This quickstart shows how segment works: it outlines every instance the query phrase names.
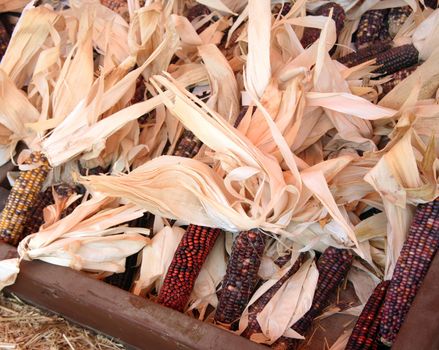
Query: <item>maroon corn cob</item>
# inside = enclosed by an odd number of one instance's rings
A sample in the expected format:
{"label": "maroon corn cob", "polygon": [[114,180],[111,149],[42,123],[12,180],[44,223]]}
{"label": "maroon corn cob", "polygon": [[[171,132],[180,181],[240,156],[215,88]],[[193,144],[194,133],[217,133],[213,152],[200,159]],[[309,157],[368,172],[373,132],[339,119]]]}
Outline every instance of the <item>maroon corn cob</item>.
{"label": "maroon corn cob", "polygon": [[[294,324],[291,328],[300,334],[305,335],[311,327],[313,320],[321,314],[330,301],[330,297],[336,290],[338,286],[345,277],[353,262],[353,255],[349,250],[339,249],[332,247],[328,247],[322,254],[317,263],[317,267],[319,274],[317,285],[310,310],[300,319]],[[283,337],[280,337],[271,347],[277,350],[284,349],[294,349],[300,344],[300,340]]]}
{"label": "maroon corn cob", "polygon": [[[335,22],[336,26],[336,32],[338,36],[344,25],[344,21],[346,17],[344,10],[341,6],[336,3],[330,2],[318,8],[315,14],[317,16],[324,16],[328,17],[332,8],[333,10],[332,18]],[[314,28],[305,28],[303,35],[301,39],[301,43],[304,48],[306,48],[315,42],[319,38],[320,34],[320,29]]]}
{"label": "maroon corn cob", "polygon": [[388,22],[389,34],[393,37],[397,34],[401,27],[410,15],[412,12],[412,10],[410,6],[404,6],[402,7],[398,7],[390,9],[388,18]]}
{"label": "maroon corn cob", "polygon": [[260,265],[262,256],[265,246],[265,238],[263,233],[259,230],[241,231],[234,241],[225,276],[222,283],[222,287],[217,308],[214,317],[215,322],[228,326],[238,320],[249,301],[258,281],[258,272]]}
{"label": "maroon corn cob", "polygon": [[384,302],[382,310],[382,320],[380,326],[380,333],[381,341],[387,345],[391,345],[395,340],[401,326],[420,287],[429,267],[439,245],[439,198],[431,202],[419,205],[416,211],[414,219],[410,227],[409,233],[396,264],[395,268]]}
{"label": "maroon corn cob", "polygon": [[413,44],[406,44],[406,45],[395,47],[387,51],[381,53],[377,55],[376,60],[376,64],[380,67],[373,72],[386,75],[394,73],[402,69],[410,67],[418,63],[419,57],[419,53]]}
{"label": "maroon corn cob", "polygon": [[284,3],[282,4],[276,4],[273,8],[273,12],[275,16],[278,16],[280,12],[281,16],[286,16],[291,9],[292,7],[291,3]]}
{"label": "maroon corn cob", "polygon": [[44,208],[54,203],[54,201],[51,186],[44,191],[39,192],[37,200],[35,204],[30,211],[25,223],[25,227],[23,233],[23,238],[31,234],[39,231],[40,226],[44,223],[43,212]]}
{"label": "maroon corn cob", "polygon": [[356,36],[356,44],[358,48],[365,47],[377,40],[378,40],[383,26],[387,25],[386,19],[388,12],[387,8],[383,10],[371,10],[364,13],[360,19]]}
{"label": "maroon corn cob", "polygon": [[[268,290],[254,303],[249,307],[248,324],[247,328],[242,335],[247,338],[250,338],[253,334],[260,333],[261,329],[259,324],[257,320],[257,316],[264,308],[276,293],[287,280],[297,272],[304,262],[306,257],[306,253],[301,253],[292,267],[288,271],[285,275],[280,278],[278,282],[275,284]],[[291,255],[284,255],[290,258],[287,261],[291,258]]]}
{"label": "maroon corn cob", "polygon": [[290,261],[291,257],[291,253],[289,253],[287,254],[277,258],[274,262],[275,264],[281,268],[289,261]]}
{"label": "maroon corn cob", "polygon": [[215,229],[194,225],[189,225],[176,251],[166,276],[158,297],[158,303],[176,310],[182,312],[188,301],[196,279],[201,269],[201,268],[221,231],[220,229]]}
{"label": "maroon corn cob", "polygon": [[414,66],[409,67],[398,71],[392,74],[392,80],[389,81],[381,85],[382,91],[380,95],[380,99],[381,98],[388,93],[396,86],[406,78],[412,74],[418,67],[418,65],[414,65]]}
{"label": "maroon corn cob", "polygon": [[378,349],[378,333],[381,316],[380,312],[385,296],[388,287],[391,281],[383,281],[378,284],[369,298],[360,315],[351,334],[345,350],[374,350]]}
{"label": "maroon corn cob", "polygon": [[1,61],[5,53],[9,43],[10,37],[2,21],[0,19],[0,61]]}
{"label": "maroon corn cob", "polygon": [[342,63],[348,67],[352,67],[370,60],[376,57],[379,53],[384,52],[390,49],[391,45],[390,41],[386,41],[382,42],[376,42],[365,48],[360,49],[347,55],[341,57],[337,59],[340,63]]}
{"label": "maroon corn cob", "polygon": [[121,15],[127,12],[128,6],[127,0],[101,0],[101,4],[107,7],[113,11]]}

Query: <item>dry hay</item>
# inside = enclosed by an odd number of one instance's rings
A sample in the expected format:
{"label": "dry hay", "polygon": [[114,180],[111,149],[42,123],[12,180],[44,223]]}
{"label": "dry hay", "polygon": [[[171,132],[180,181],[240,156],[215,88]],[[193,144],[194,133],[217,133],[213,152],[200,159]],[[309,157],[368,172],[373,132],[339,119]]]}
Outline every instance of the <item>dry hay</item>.
{"label": "dry hay", "polygon": [[77,349],[121,350],[125,347],[106,337],[73,325],[61,317],[44,312],[23,302],[15,296],[6,296],[0,293],[0,350],[22,350],[26,349],[39,350],[37,349],[51,350],[66,349],[70,350]]}

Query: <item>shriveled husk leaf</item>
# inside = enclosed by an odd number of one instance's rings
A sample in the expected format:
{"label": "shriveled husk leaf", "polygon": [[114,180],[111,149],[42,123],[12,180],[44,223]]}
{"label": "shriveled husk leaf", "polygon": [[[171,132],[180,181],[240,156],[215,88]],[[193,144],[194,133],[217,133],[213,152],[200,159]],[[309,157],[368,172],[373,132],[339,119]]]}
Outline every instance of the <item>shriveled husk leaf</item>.
{"label": "shriveled husk leaf", "polygon": [[196,310],[200,313],[198,319],[203,320],[209,305],[216,308],[218,304],[218,299],[216,291],[218,286],[223,279],[226,273],[227,264],[226,263],[226,253],[224,245],[225,241],[225,236],[221,234],[218,238],[212,250],[209,254],[205,263],[204,263],[199,275],[195,281],[194,288],[190,296],[188,311]]}
{"label": "shriveled husk leaf", "polygon": [[380,281],[376,276],[366,269],[364,267],[360,262],[354,261],[354,267],[351,268],[348,273],[347,278],[352,284],[355,290],[357,296],[361,303],[361,304],[365,305],[377,285]]}
{"label": "shriveled husk leaf", "polygon": [[179,243],[184,235],[184,229],[177,227],[170,227],[166,226],[154,235],[150,244],[143,248],[142,253],[142,262],[138,279],[134,282],[133,293],[137,295],[146,295],[154,286],[158,293],[162,285],[165,276]]}
{"label": "shriveled husk leaf", "polygon": [[0,291],[4,288],[10,285],[14,284],[19,272],[20,272],[19,265],[19,259],[17,258],[11,258],[13,259],[8,259],[0,261]]}
{"label": "shriveled husk leaf", "polygon": [[55,27],[58,23],[62,25],[59,14],[44,7],[33,7],[31,2],[26,11],[23,12],[16,26],[5,54],[1,60],[0,67],[15,83],[18,88],[21,88],[30,77],[36,56],[42,49],[43,45],[48,37],[56,30]]}
{"label": "shriveled husk leaf", "polygon": [[23,9],[29,2],[28,0],[0,0],[0,11],[1,13],[6,12],[10,12],[19,11]]}
{"label": "shriveled husk leaf", "polygon": [[79,205],[71,214],[36,233],[31,234],[21,241],[18,250],[21,259],[28,260],[40,260],[57,265],[66,266],[79,270],[118,272],[123,272],[125,268],[125,258],[141,250],[150,241],[139,233],[147,234],[149,230],[124,226],[115,227],[116,225],[136,219],[143,215],[143,210],[133,205],[118,206],[117,200],[104,197],[99,198],[95,197]]}
{"label": "shriveled husk leaf", "polygon": [[219,0],[197,0],[198,3],[208,6],[208,7],[219,11],[222,12],[234,15],[237,15],[232,10],[227,7],[227,6],[223,1]]}
{"label": "shriveled husk leaf", "polygon": [[[253,334],[250,339],[259,343],[271,344],[276,341],[279,337],[284,336],[300,339],[303,339],[303,335],[298,334],[290,328],[299,319],[310,309],[312,302],[319,274],[314,261],[313,256],[307,260],[295,274],[285,282],[263,309],[257,316],[257,320],[261,328],[262,333]],[[273,278],[260,287],[252,299],[254,301],[283,275],[293,265],[289,264],[280,271],[284,272]],[[247,316],[242,316],[240,324],[240,328],[245,329]],[[294,259],[290,262],[292,264]]]}
{"label": "shriveled husk leaf", "polygon": [[[408,128],[405,133],[379,161],[375,167],[365,176],[365,180],[372,185],[381,196],[388,221],[387,238],[388,242],[386,272],[387,279],[391,277],[398,257],[412,220],[414,205],[431,201],[438,196],[437,176],[428,176],[428,172],[433,175],[437,162],[436,156],[428,157],[429,161],[425,163],[428,149],[419,142],[412,128]],[[419,154],[424,158],[424,163],[429,165],[423,168],[417,163],[421,161]]]}
{"label": "shriveled husk leaf", "polygon": [[439,10],[435,10],[425,18],[425,20],[420,23],[415,30],[412,35],[413,44],[419,52],[419,58],[424,61],[427,60],[438,46],[439,44]]}
{"label": "shriveled husk leaf", "polygon": [[39,113],[29,101],[23,91],[19,90],[6,73],[0,67],[0,133],[1,137],[0,144],[0,165],[5,164],[15,152],[15,147],[18,141],[22,140],[29,144],[31,143],[36,134],[25,128],[25,123],[33,122],[37,121],[39,117]]}
{"label": "shriveled husk leaf", "polygon": [[247,65],[246,64],[245,78],[247,82],[247,87],[252,94],[261,97],[271,77],[270,52],[271,18],[270,0],[249,0],[248,46]]}

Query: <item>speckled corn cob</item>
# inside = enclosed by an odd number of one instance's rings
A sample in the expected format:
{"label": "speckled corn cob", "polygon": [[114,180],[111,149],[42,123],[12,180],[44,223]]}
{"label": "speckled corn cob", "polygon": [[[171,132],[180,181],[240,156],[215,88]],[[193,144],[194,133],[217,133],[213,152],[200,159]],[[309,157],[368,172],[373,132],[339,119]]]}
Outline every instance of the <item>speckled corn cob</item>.
{"label": "speckled corn cob", "polygon": [[265,238],[263,233],[258,230],[253,230],[249,231],[243,231],[239,233],[233,243],[231,255],[227,267],[226,274],[223,280],[221,292],[214,319],[217,323],[228,326],[238,320],[249,301],[258,280],[258,272],[260,265],[262,256],[265,246]]}
{"label": "speckled corn cob", "polygon": [[52,187],[38,193],[38,197],[35,204],[31,209],[27,218],[25,225],[24,224],[23,237],[28,235],[39,231],[40,226],[44,223],[43,212],[44,208],[54,203],[52,191]]}
{"label": "speckled corn cob", "polygon": [[276,259],[274,262],[276,265],[282,268],[286,263],[290,261],[291,257],[291,253],[284,255]]}
{"label": "speckled corn cob", "polygon": [[411,44],[406,44],[406,45],[395,47],[387,51],[378,54],[376,58],[376,65],[380,67],[373,71],[376,73],[384,74],[386,75],[394,73],[400,70],[414,65],[418,63],[419,57],[419,53],[415,46]]}
{"label": "speckled corn cob", "polygon": [[[262,295],[258,300],[249,307],[248,324],[247,328],[242,335],[247,338],[250,338],[253,334],[260,333],[261,329],[259,324],[257,320],[257,316],[264,308],[276,293],[287,280],[297,272],[304,262],[306,257],[306,253],[301,253],[294,264],[282,278]],[[291,258],[291,256],[288,257]]]}
{"label": "speckled corn cob", "polygon": [[273,12],[275,16],[278,16],[280,11],[281,16],[286,16],[291,9],[292,7],[291,3],[285,3],[281,4],[276,4],[273,8]]}
{"label": "speckled corn cob", "polygon": [[348,67],[352,67],[370,60],[376,57],[379,53],[384,52],[390,49],[391,45],[390,41],[385,41],[383,42],[377,42],[372,44],[365,48],[360,49],[347,55],[341,57],[337,59],[341,63],[342,63]]}
{"label": "speckled corn cob", "polygon": [[9,43],[10,37],[2,21],[0,19],[0,61],[2,60],[3,56],[5,53]]}
{"label": "speckled corn cob", "polygon": [[412,10],[410,6],[405,6],[401,7],[391,8],[389,12],[388,18],[388,22],[389,34],[390,34],[392,38],[397,34],[401,27],[410,15],[412,12]]}
{"label": "speckled corn cob", "polygon": [[415,66],[408,67],[396,72],[392,75],[392,80],[389,81],[381,85],[382,91],[380,95],[380,99],[381,98],[391,91],[391,90],[406,78],[409,76],[417,69],[418,65],[413,65]]}
{"label": "speckled corn cob", "polygon": [[182,157],[193,158],[198,152],[202,144],[202,143],[190,130],[185,130],[179,140],[174,155]]}
{"label": "speckled corn cob", "polygon": [[369,298],[360,315],[351,334],[345,350],[374,350],[378,349],[378,333],[381,316],[380,312],[390,281],[383,281],[378,284]]}
{"label": "speckled corn cob", "polygon": [[[338,36],[341,30],[342,30],[344,25],[344,21],[346,17],[345,13],[342,7],[336,3],[330,2],[318,8],[315,14],[317,16],[329,16],[330,10],[333,9],[333,13],[332,18],[334,19],[336,26],[336,32]],[[301,39],[301,43],[304,48],[306,48],[316,41],[320,35],[320,29],[314,28],[305,28],[303,35]]]}
{"label": "speckled corn cob", "polygon": [[[292,329],[304,336],[311,327],[313,320],[321,314],[330,301],[330,297],[336,290],[338,286],[345,277],[352,264],[353,258],[351,251],[343,249],[339,249],[332,247],[328,247],[322,254],[317,263],[317,267],[319,272],[319,276],[311,308],[307,313],[292,326]],[[294,349],[300,344],[300,340],[283,337],[280,337],[271,347],[277,350],[284,349]]]}
{"label": "speckled corn cob", "polygon": [[402,324],[421,285],[439,245],[439,198],[434,201],[426,204],[422,204],[418,206],[414,219],[410,227],[409,233],[396,264],[395,268],[384,302],[382,309],[382,318],[380,326],[380,338],[383,343],[390,346],[394,342]]}
{"label": "speckled corn cob", "polygon": [[380,33],[382,26],[387,25],[386,19],[388,12],[388,8],[383,10],[371,10],[364,13],[361,18],[359,23],[357,32],[356,37],[356,44],[358,48],[366,47],[370,44],[379,39]]}
{"label": "speckled corn cob", "polygon": [[158,303],[181,312],[183,311],[188,301],[196,279],[199,273],[221,230],[193,225],[189,225],[176,251],[170,266],[168,270],[162,287],[159,293],[158,299]]}
{"label": "speckled corn cob", "polygon": [[21,171],[13,186],[8,197],[7,202],[2,212],[0,223],[0,239],[9,244],[17,245],[23,235],[26,221],[30,213],[38,198],[38,194],[41,190],[50,168],[47,158],[39,152],[33,152],[25,163],[37,166],[34,170]]}
{"label": "speckled corn cob", "polygon": [[[55,189],[58,195],[66,199],[75,194],[79,192],[79,188],[72,186],[68,184],[61,184],[55,187]],[[71,214],[74,210],[81,202],[81,198],[80,198],[74,202],[68,207],[63,210],[61,214],[61,218],[63,218]]]}

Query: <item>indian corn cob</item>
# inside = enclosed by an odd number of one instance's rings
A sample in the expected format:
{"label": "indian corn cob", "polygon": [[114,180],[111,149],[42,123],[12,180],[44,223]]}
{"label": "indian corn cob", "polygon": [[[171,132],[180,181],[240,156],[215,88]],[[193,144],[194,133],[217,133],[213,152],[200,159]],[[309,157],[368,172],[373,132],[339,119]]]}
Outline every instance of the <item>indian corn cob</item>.
{"label": "indian corn cob", "polygon": [[340,63],[342,63],[348,67],[352,67],[365,62],[374,58],[380,53],[388,50],[392,47],[390,41],[383,42],[377,42],[372,44],[367,47],[358,50],[347,55],[341,57],[337,59]]}
{"label": "indian corn cob", "polygon": [[10,37],[5,26],[1,20],[0,21],[0,61],[2,60],[3,56],[5,53],[9,43]]}
{"label": "indian corn cob", "polygon": [[399,70],[391,75],[392,78],[393,79],[381,85],[382,91],[380,95],[380,97],[382,97],[388,93],[396,86],[406,78],[409,76],[417,69],[418,65],[413,65],[413,66]]}
{"label": "indian corn cob", "polygon": [[[344,21],[346,17],[345,13],[342,7],[336,3],[330,2],[320,7],[319,7],[315,13],[316,16],[324,16],[328,17],[330,13],[331,9],[333,9],[332,19],[335,21],[336,27],[336,32],[338,36],[341,30],[342,30],[344,25]],[[318,39],[320,35],[320,29],[314,28],[310,28],[306,27],[304,31],[301,39],[301,43],[304,48],[308,47]]]}
{"label": "indian corn cob", "polygon": [[390,281],[383,281],[378,284],[369,298],[360,315],[357,321],[346,346],[345,350],[374,350],[378,349],[378,333],[381,316],[380,312]]}
{"label": "indian corn cob", "polygon": [[382,309],[382,318],[380,326],[380,337],[382,342],[387,345],[391,345],[395,340],[401,326],[420,287],[429,267],[439,245],[439,197],[435,200],[428,203],[419,205],[412,223],[410,227],[408,235],[396,264],[395,268],[384,302]]}
{"label": "indian corn cob", "polygon": [[412,10],[410,6],[401,6],[403,7],[398,7],[390,9],[388,17],[388,23],[389,33],[393,38],[397,34],[401,27],[410,15],[412,12]]}
{"label": "indian corn cob", "polygon": [[38,194],[41,190],[50,168],[47,158],[41,152],[33,152],[24,163],[36,167],[29,170],[21,171],[11,190],[1,216],[0,223],[0,239],[9,244],[17,245],[20,240],[23,236],[26,221],[33,207],[38,199]]}
{"label": "indian corn cob", "polygon": [[35,204],[31,209],[25,223],[23,233],[23,237],[28,235],[39,231],[40,226],[44,223],[43,212],[44,208],[54,203],[52,191],[52,187],[38,193],[38,197]]}
{"label": "indian corn cob", "polygon": [[172,261],[166,274],[164,282],[158,297],[158,303],[176,310],[182,312],[188,301],[196,279],[201,269],[201,268],[221,231],[220,229],[211,228],[194,225],[189,225],[175,253]]}
{"label": "indian corn cob", "polygon": [[234,322],[238,320],[249,301],[258,281],[258,272],[265,246],[265,238],[263,233],[258,230],[251,230],[249,231],[243,231],[238,234],[233,243],[231,255],[228,262],[226,273],[222,283],[222,287],[217,308],[214,318],[215,322],[224,325],[229,326]]}
{"label": "indian corn cob", "polygon": [[[290,328],[302,335],[306,334],[310,328],[314,319],[320,315],[329,303],[329,298],[335,291],[338,286],[345,277],[353,262],[353,256],[351,251],[332,247],[328,247],[322,254],[317,263],[317,267],[319,274],[317,285],[310,310]],[[278,350],[283,349],[294,349],[300,344],[299,340],[284,337],[280,337],[271,347]]]}
{"label": "indian corn cob", "polygon": [[[163,285],[159,293],[158,300],[159,303],[179,311],[183,311],[188,301],[197,277],[208,255],[221,231],[220,229],[204,227],[195,225],[189,225],[178,246],[166,275]],[[174,155],[184,157],[192,158],[197,154],[202,143],[192,132],[185,130],[179,140]]]}
{"label": "indian corn cob", "polygon": [[[301,253],[291,268],[269,289],[249,307],[248,324],[247,328],[242,335],[247,338],[250,338],[253,334],[260,333],[261,329],[259,324],[257,320],[257,316],[264,308],[276,293],[287,280],[297,272],[304,262],[306,257],[306,253]],[[291,256],[285,255],[287,257],[291,258]]]}
{"label": "indian corn cob", "polygon": [[[195,20],[195,19],[200,17],[201,16],[205,16],[210,14],[211,13],[210,9],[206,6],[202,4],[195,4],[197,5],[191,7],[188,11],[186,16],[190,23],[191,22]],[[197,33],[201,33],[202,32],[209,26],[209,22],[207,22],[199,28],[197,29]]]}
{"label": "indian corn cob", "polygon": [[364,13],[360,19],[357,31],[356,38],[356,44],[358,48],[362,48],[368,46],[375,41],[378,40],[383,26],[387,24],[386,19],[388,12],[387,8],[383,10],[370,10]]}
{"label": "indian corn cob", "polygon": [[379,53],[376,58],[376,65],[379,66],[373,73],[385,74],[386,75],[394,73],[400,70],[405,68],[410,67],[418,63],[419,57],[419,53],[413,44],[407,44],[401,46],[395,47],[389,50]]}
{"label": "indian corn cob", "polygon": [[101,0],[101,4],[107,7],[120,15],[124,15],[127,13],[128,9],[128,4],[127,0]]}
{"label": "indian corn cob", "polygon": [[[138,261],[139,252],[130,256],[126,257],[125,267],[125,271],[121,273],[116,273],[109,276],[104,279],[105,282],[115,286],[121,289],[129,291],[131,287],[139,266]],[[154,221],[154,215],[147,212],[143,216],[132,221],[128,223],[128,226],[133,227],[137,227],[148,228],[152,232]]]}

